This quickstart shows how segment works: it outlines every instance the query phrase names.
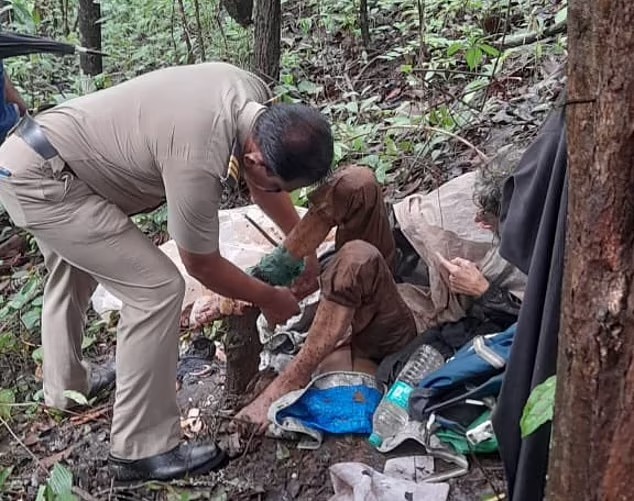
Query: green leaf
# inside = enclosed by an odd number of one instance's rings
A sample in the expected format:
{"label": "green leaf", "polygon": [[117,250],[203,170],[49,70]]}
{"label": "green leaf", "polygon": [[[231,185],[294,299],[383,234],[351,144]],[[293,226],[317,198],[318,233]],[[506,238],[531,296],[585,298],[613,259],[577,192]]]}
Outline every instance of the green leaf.
{"label": "green leaf", "polygon": [[96,340],[95,336],[84,335],[82,342],[82,350],[85,350],[90,347],[94,344]]}
{"label": "green leaf", "polygon": [[13,465],[9,467],[0,469],[0,492],[2,492],[4,486],[7,480],[11,474],[13,469]]}
{"label": "green leaf", "polygon": [[480,64],[482,60],[482,52],[480,48],[476,46],[469,48],[466,53],[465,57],[467,64],[472,71],[476,69]]}
{"label": "green leaf", "polygon": [[461,43],[452,43],[447,49],[447,56],[451,57],[464,48],[464,45]]}
{"label": "green leaf", "polygon": [[89,401],[87,399],[82,393],[72,390],[65,390],[64,393],[64,397],[65,397],[75,402],[80,405],[89,405]]}
{"label": "green leaf", "polygon": [[39,325],[41,317],[41,312],[40,308],[32,308],[25,312],[21,317],[22,322],[27,330],[32,331]]}
{"label": "green leaf", "polygon": [[555,19],[555,23],[557,24],[561,23],[567,19],[567,6],[563,8],[556,14]]}
{"label": "green leaf", "polygon": [[298,92],[314,95],[319,94],[323,90],[323,86],[319,85],[307,80],[303,80],[298,83],[297,88]]}
{"label": "green leaf", "polygon": [[11,309],[18,310],[24,307],[32,298],[37,291],[40,285],[40,278],[36,275],[32,275],[27,282],[21,289],[12,299],[9,304]]}
{"label": "green leaf", "polygon": [[43,359],[43,350],[42,346],[40,346],[33,351],[31,355],[33,359],[38,365],[42,365]]}
{"label": "green leaf", "polygon": [[8,351],[14,350],[16,347],[16,338],[11,332],[8,332],[0,334],[0,353],[4,353]]}
{"label": "green leaf", "polygon": [[497,57],[501,54],[500,53],[498,49],[490,45],[482,43],[478,47],[484,52],[489,55],[493,57]]}
{"label": "green leaf", "polygon": [[544,424],[553,419],[554,403],[556,388],[556,376],[552,376],[534,388],[524,408],[523,414],[520,423],[522,437],[525,438],[533,433]]}
{"label": "green leaf", "polygon": [[13,390],[9,389],[0,389],[0,417],[6,421],[9,421],[11,418],[12,408],[11,404],[15,404],[15,394]]}
{"label": "green leaf", "polygon": [[[68,496],[72,491],[73,477],[71,471],[58,463],[54,465],[54,466],[48,481],[48,485],[55,496],[63,497],[62,496]],[[63,500],[71,499],[67,497]]]}
{"label": "green leaf", "polygon": [[36,501],[47,501],[47,486],[43,485],[41,485],[38,490]]}

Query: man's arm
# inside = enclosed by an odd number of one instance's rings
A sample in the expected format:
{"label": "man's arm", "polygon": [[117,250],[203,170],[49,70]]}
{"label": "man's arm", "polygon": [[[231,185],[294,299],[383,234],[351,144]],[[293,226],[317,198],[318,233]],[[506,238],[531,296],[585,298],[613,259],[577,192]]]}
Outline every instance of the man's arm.
{"label": "man's arm", "polygon": [[269,218],[278,225],[285,235],[288,235],[295,225],[299,222],[300,218],[292,202],[290,195],[285,192],[266,192],[254,186],[247,180],[247,184],[253,202],[258,205]]}
{"label": "man's arm", "polygon": [[27,111],[27,106],[17,90],[13,85],[5,70],[4,76],[5,84],[5,99],[7,102],[16,104],[19,107],[20,115],[24,115]]}
{"label": "man's arm", "polygon": [[[263,191],[252,185],[247,180],[247,184],[249,188],[253,202],[257,204],[269,218],[278,225],[285,235],[289,234],[301,219],[298,214],[292,202],[290,195],[285,192],[273,193]],[[307,257],[305,262],[306,266],[303,274],[293,285],[293,290],[299,301],[318,289],[318,279],[320,271],[320,267],[315,252]]]}
{"label": "man's arm", "polygon": [[179,248],[179,253],[188,273],[209,289],[225,297],[241,300],[258,305],[270,324],[278,324],[283,323],[289,318],[299,313],[297,301],[289,289],[271,286],[246,274],[239,268],[221,256],[218,251],[207,254],[195,254]]}

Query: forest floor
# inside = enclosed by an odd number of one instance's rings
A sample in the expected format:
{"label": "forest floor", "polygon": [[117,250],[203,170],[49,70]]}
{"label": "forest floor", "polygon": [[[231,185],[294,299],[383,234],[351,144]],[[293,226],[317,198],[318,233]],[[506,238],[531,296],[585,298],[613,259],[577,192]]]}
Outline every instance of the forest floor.
{"label": "forest floor", "polygon": [[[293,99],[315,102],[331,118],[337,136],[336,153],[339,164],[358,162],[374,168],[389,200],[397,200],[415,192],[428,190],[479,165],[482,152],[490,157],[506,144],[521,149],[534,137],[565,81],[565,54],[559,34],[536,43],[504,47],[495,58],[483,40],[516,39],[518,32],[531,30],[520,2],[513,2],[513,9],[488,10],[486,16],[455,8],[449,27],[430,24],[427,47],[419,51],[418,31],[411,28],[412,12],[395,0],[386,7],[381,1],[373,21],[371,47],[362,47],[356,34],[341,28],[350,18],[349,10],[336,11],[338,26],[307,25],[302,20],[319,18],[313,2],[306,10],[285,4],[283,43],[283,72],[278,90]],[[75,499],[92,500],[328,500],[333,493],[328,467],[340,462],[361,462],[381,472],[386,458],[372,449],[363,437],[329,438],[318,451],[300,450],[292,443],[257,437],[237,437],[227,429],[227,406],[224,396],[224,362],[216,357],[200,375],[186,375],[178,394],[183,417],[198,413],[183,429],[192,439],[217,438],[232,451],[232,459],[222,472],[191,481],[115,486],[108,476],[107,465],[112,399],[96,404],[81,413],[61,413],[44,407],[41,401],[41,352],[39,348],[39,318],[45,270],[34,242],[2,213],[0,244],[0,324],[0,499],[33,500],[58,464],[71,473]],[[469,474],[451,481],[450,500],[481,500],[504,491],[504,473],[498,457],[472,458]],[[86,356],[97,362],[113,354],[116,318],[107,323],[91,311],[84,345]],[[555,25],[561,2],[530,2],[541,27]],[[165,239],[164,214],[159,212],[137,221],[157,244]],[[247,198],[225,200],[225,207],[246,203]],[[463,46],[455,48],[441,40],[460,39]],[[456,29],[460,23],[471,27],[476,36]],[[295,194],[298,205],[306,199],[302,192]],[[49,492],[44,501],[62,500]],[[192,333],[182,332],[185,347]]]}

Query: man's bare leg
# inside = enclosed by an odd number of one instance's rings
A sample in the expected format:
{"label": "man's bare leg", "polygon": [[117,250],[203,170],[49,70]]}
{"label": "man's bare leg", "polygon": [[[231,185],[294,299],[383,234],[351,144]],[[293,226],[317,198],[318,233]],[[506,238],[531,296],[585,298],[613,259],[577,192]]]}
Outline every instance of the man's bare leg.
{"label": "man's bare leg", "polygon": [[259,431],[264,432],[268,424],[267,413],[271,404],[282,396],[294,390],[302,388],[308,384],[313,374],[324,358],[334,350],[338,343],[346,334],[351,325],[355,309],[343,306],[328,300],[321,300],[318,307],[315,318],[304,343],[298,354],[282,373],[249,405],[240,411],[236,418],[240,420],[247,420],[259,426]]}

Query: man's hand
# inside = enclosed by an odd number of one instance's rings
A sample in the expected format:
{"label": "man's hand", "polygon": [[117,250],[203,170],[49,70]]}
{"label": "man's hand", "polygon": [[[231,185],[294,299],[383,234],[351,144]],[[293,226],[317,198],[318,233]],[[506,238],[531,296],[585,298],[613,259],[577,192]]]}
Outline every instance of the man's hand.
{"label": "man's hand", "polygon": [[235,417],[239,423],[251,423],[255,425],[257,434],[261,434],[265,433],[269,423],[268,416],[268,411],[272,401],[266,398],[259,397],[250,404],[242,409]]}
{"label": "man's hand", "polygon": [[288,288],[280,287],[274,287],[272,293],[265,303],[260,304],[261,310],[267,321],[270,328],[274,328],[276,325],[283,324],[290,318],[300,313],[300,309],[296,298]]}
{"label": "man's hand", "polygon": [[440,254],[436,253],[441,265],[446,269],[449,274],[449,283],[451,291],[458,294],[462,294],[474,297],[481,297],[488,289],[490,284],[482,273],[473,262],[462,258],[455,258],[449,261]]}
{"label": "man's hand", "polygon": [[215,294],[198,297],[193,304],[189,319],[191,326],[195,328],[206,325],[218,320],[231,316],[241,316],[251,304],[247,302],[231,299]]}
{"label": "man's hand", "polygon": [[315,253],[305,258],[305,269],[301,276],[291,285],[291,290],[299,302],[300,301],[319,289],[320,264]]}

